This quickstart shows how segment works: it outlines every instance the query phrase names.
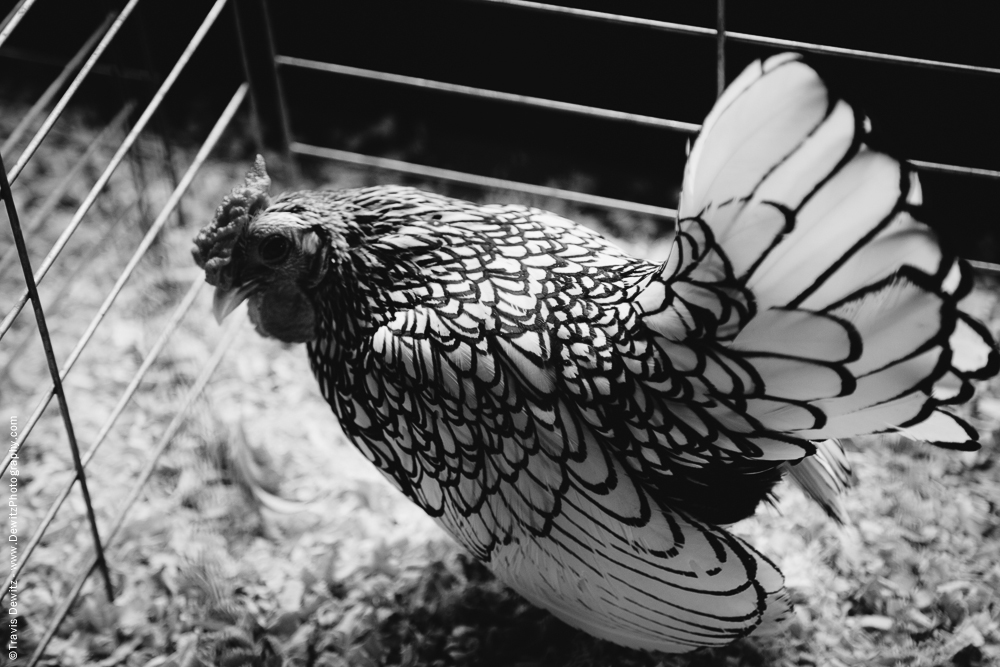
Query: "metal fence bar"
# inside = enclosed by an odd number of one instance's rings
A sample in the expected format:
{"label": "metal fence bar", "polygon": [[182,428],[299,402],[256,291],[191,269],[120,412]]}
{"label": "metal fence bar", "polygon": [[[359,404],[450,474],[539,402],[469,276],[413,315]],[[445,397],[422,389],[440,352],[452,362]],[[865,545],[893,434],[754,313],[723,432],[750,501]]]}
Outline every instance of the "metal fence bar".
{"label": "metal fence bar", "polygon": [[1000,264],[996,263],[977,260],[965,260],[975,271],[986,274],[990,274],[1000,276]]}
{"label": "metal fence bar", "polygon": [[[103,425],[83,458],[83,468],[89,463],[134,394],[143,378],[193,303],[204,282],[198,278],[192,285],[161,333]],[[174,209],[239,109],[247,94],[248,84],[244,83],[239,87],[203,144],[157,219],[161,227],[168,220]],[[82,466],[76,476],[63,490],[42,521],[21,557],[17,570],[11,573],[0,595],[0,600],[5,596],[10,584],[19,574],[77,480],[85,480]],[[119,529],[123,516],[134,501],[134,496],[126,505],[108,536],[109,543]],[[158,230],[155,222],[146,237],[150,242]],[[80,590],[75,588],[76,592],[66,604],[71,605]],[[134,263],[130,262],[123,275],[134,269]],[[94,568],[93,562],[87,569],[87,577]],[[47,640],[40,646],[39,651],[43,651]],[[211,359],[207,368],[214,368]],[[57,628],[61,618],[51,629]],[[186,411],[190,405],[186,405],[182,410]],[[67,605],[63,615],[69,610]]]}
{"label": "metal fence bar", "polygon": [[0,25],[0,46],[3,45],[26,14],[34,4],[35,0],[21,0],[19,4],[5,17]]}
{"label": "metal fence bar", "polygon": [[982,74],[995,76],[1000,75],[1000,68],[989,67],[912,57],[825,45],[737,32],[729,32],[728,37],[734,41],[783,49],[797,50],[824,55],[838,56],[877,63],[907,65],[927,69],[943,71]]}
{"label": "metal fence bar", "polygon": [[[228,0],[216,0],[210,11],[162,84],[113,157],[108,166],[95,184],[71,221],[43,261],[36,273],[35,281],[40,283],[100,193],[123,158],[164,98],[221,12]],[[23,308],[27,300],[26,291],[0,324],[0,339],[8,331],[14,320]],[[130,0],[130,7],[139,0]]]}
{"label": "metal fence bar", "polygon": [[253,71],[248,58],[248,47],[244,32],[238,1],[231,4],[237,40],[237,45],[240,55],[240,60],[244,77],[249,86],[249,104],[250,112],[249,116],[251,133],[254,143],[256,154],[264,154],[264,137],[259,115],[259,94],[252,75]]}
{"label": "metal fence bar", "polygon": [[[198,277],[192,284],[179,305],[175,309],[160,334],[129,383],[116,405],[107,418],[82,459],[84,468],[88,465],[128,404],[145,376],[194,302],[202,287],[207,283]],[[10,585],[18,576],[39,543],[75,484],[77,478],[73,477],[64,487],[39,524],[27,546],[21,550],[17,567],[10,574],[0,589],[0,602],[8,594]]]}
{"label": "metal fence bar", "polygon": [[[119,277],[76,345],[62,366],[62,378],[66,377],[76,362],[134,270],[147,251],[190,185],[196,173],[247,94],[248,84],[244,83],[239,88],[227,107],[219,122],[172,194],[156,219],[151,225]],[[36,407],[20,434],[20,443],[22,447],[54,394],[51,387]],[[4,472],[9,464],[10,453],[0,465],[0,475]]]}
{"label": "metal fence bar", "polygon": [[[274,60],[279,65],[302,68],[415,87],[543,108],[551,110],[564,111],[603,119],[622,121],[640,125],[696,134],[701,128],[700,124],[690,123],[599,108],[454,84],[354,67],[287,56],[279,55]],[[910,160],[913,164],[932,171],[983,177],[1000,180],[1000,171],[960,166],[921,160]],[[722,80],[724,89],[724,70],[719,70]],[[734,33],[725,33],[728,37]],[[718,67],[724,68],[724,63]]]}
{"label": "metal fence bar", "polygon": [[293,142],[290,149],[293,153],[311,156],[415,175],[437,180],[456,182],[485,188],[502,189],[565,200],[609,209],[620,210],[667,218],[672,220],[676,219],[676,211],[672,209],[561,189],[466,173],[447,169],[415,164],[397,160],[372,156],[334,149]]}
{"label": "metal fence bar", "polygon": [[121,11],[83,66],[27,146],[22,152],[15,164],[7,175],[8,180],[13,184],[27,162],[32,156],[60,116],[69,102],[117,33],[139,0],[131,0]]}
{"label": "metal fence bar", "polygon": [[[1000,68],[987,67],[859,50],[756,35],[738,32],[727,32],[727,38],[734,41],[772,47],[805,51],[813,53],[851,58],[882,63],[908,65],[930,69],[991,75],[1000,75]],[[545,4],[528,0],[474,0],[549,13],[561,14],[622,25],[638,26],[681,34],[715,36],[716,29],[589,10]]]}
{"label": "metal fence bar", "polygon": [[289,113],[281,79],[277,67],[275,43],[273,29],[271,24],[268,0],[259,0],[259,8],[264,21],[265,33],[265,43],[271,64],[277,99],[277,107],[279,115],[279,128],[281,133],[282,149],[293,175],[297,177],[295,162],[291,158],[291,150],[292,136]]}
{"label": "metal fence bar", "polygon": [[608,120],[621,121],[638,125],[678,131],[693,134],[699,132],[700,124],[684,122],[560,101],[503,92],[366,69],[287,56],[277,55],[274,62],[281,65],[309,69],[419,88],[428,89],[485,99],[572,113]]}
{"label": "metal fence bar", "polygon": [[726,86],[725,59],[725,43],[727,34],[725,27],[725,0],[717,0],[716,15],[716,64],[717,86],[717,98],[721,98]]}
{"label": "metal fence bar", "polygon": [[[124,524],[127,514],[138,498],[155,469],[159,459],[182,426],[191,407],[202,392],[227,351],[240,332],[246,320],[242,318],[233,317],[224,327],[221,339],[209,360],[185,397],[184,401],[158,442],[144,468],[108,532],[108,546],[113,541]],[[84,567],[66,599],[57,611],[29,662],[27,667],[34,667],[42,657],[46,648],[79,595],[96,564],[96,560],[92,557],[88,565]]]}
{"label": "metal fence bar", "polygon": [[[49,216],[59,203],[71,184],[93,158],[99,148],[104,145],[112,134],[120,130],[125,118],[134,108],[134,102],[128,102],[112,120],[88,146],[83,154],[49,194],[32,216],[24,228],[26,236],[29,237],[47,221]],[[0,276],[4,275],[11,264],[11,260],[16,256],[16,248],[12,247],[0,258]]]}
{"label": "metal fence bar", "polygon": [[907,160],[912,164],[925,170],[943,173],[955,174],[994,179],[1000,179],[1000,170],[993,170],[962,166],[945,164],[919,160]]}
{"label": "metal fence bar", "polygon": [[[6,210],[16,246],[20,257],[25,281],[31,300],[50,375],[53,382],[53,392],[56,396],[73,459],[74,466],[80,479],[80,489],[85,502],[87,517],[96,552],[95,561],[100,568],[104,579],[106,593],[110,601],[114,599],[110,576],[106,562],[88,487],[85,478],[75,433],[46,321],[44,311],[32,273],[30,262],[9,182],[5,175],[2,155],[0,155],[0,193],[5,201]],[[9,450],[7,457],[11,459],[20,446],[15,450]]]}
{"label": "metal fence bar", "polygon": [[40,113],[50,104],[52,100],[64,86],[69,78],[80,66],[84,59],[93,49],[98,39],[106,32],[114,18],[114,13],[109,13],[103,23],[96,29],[68,63],[64,67],[56,78],[22,118],[0,148],[0,154],[9,154],[10,150],[19,142],[22,136]]}

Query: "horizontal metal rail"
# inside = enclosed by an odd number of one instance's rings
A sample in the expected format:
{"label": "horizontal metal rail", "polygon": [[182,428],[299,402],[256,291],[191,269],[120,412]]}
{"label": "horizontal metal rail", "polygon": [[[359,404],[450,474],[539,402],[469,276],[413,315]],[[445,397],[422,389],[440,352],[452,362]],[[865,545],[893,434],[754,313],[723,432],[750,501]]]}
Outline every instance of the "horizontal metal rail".
{"label": "horizontal metal rail", "polygon": [[[127,515],[155,470],[158,461],[184,423],[193,404],[202,392],[227,351],[241,331],[247,319],[240,317],[233,317],[225,326],[221,339],[207,363],[186,395],[181,407],[176,413],[157,444],[110,528],[107,532],[107,543],[109,547],[123,526]],[[43,656],[46,648],[75,602],[97,563],[96,558],[92,556],[77,578],[67,597],[59,608],[28,663],[28,667],[34,667]]]}
{"label": "horizontal metal rail", "polygon": [[919,160],[907,160],[912,164],[924,170],[936,172],[977,177],[984,177],[990,179],[1000,179],[1000,170],[993,170],[931,162]]}
{"label": "horizontal metal rail", "polygon": [[608,209],[628,211],[676,220],[676,211],[672,209],[556,188],[484,176],[401,161],[311,145],[292,141],[290,148],[292,153],[316,157],[414,175],[436,180],[455,182],[490,189],[499,189],[552,198]]}
{"label": "horizontal metal rail", "polygon": [[[820,54],[844,57],[880,63],[906,65],[929,69],[1000,76],[1000,68],[987,67],[874,52],[750,34],[740,32],[726,31],[726,40],[785,49],[790,49]],[[545,4],[528,0],[474,0],[478,2],[505,5],[535,11],[565,15],[623,25],[644,27],[673,33],[716,37],[716,29],[576,8]]]}
{"label": "horizontal metal rail", "polygon": [[301,68],[402,85],[527,106],[571,113],[609,120],[624,122],[642,126],[679,131],[695,135],[700,129],[700,124],[684,122],[584,105],[442,82],[426,79],[288,56],[278,55],[274,61],[280,65]]}
{"label": "horizontal metal rail", "polygon": [[[61,370],[61,377],[65,378],[77,361],[96,330],[106,315],[139,262],[144,256],[178,204],[210,151],[246,96],[248,84],[244,83],[239,88],[227,107],[222,117],[196,158],[143,238],[85,331],[63,364]],[[49,388],[20,433],[20,446],[24,446],[30,434],[53,396],[53,389]],[[0,475],[6,470],[10,460],[9,453],[0,465]]]}
{"label": "horizontal metal rail", "polygon": [[[161,103],[166,95],[225,6],[227,0],[216,0],[210,11],[144,111],[112,158],[110,163],[93,187],[62,234],[49,252],[36,272],[35,277],[36,282],[40,283],[73,234],[76,230],[122,160]],[[27,301],[26,291],[0,324],[0,339],[7,332]],[[133,6],[139,0],[131,0],[128,6]]]}
{"label": "horizontal metal rail", "polygon": [[[275,60],[276,64],[413,87],[558,111],[562,111],[601,119],[625,122],[632,124],[695,134],[700,131],[701,125],[697,124],[570,103],[485,89],[378,71],[281,55],[276,55]],[[925,170],[953,174],[958,174],[1000,180],[1000,171],[920,160],[909,160],[915,165]],[[726,32],[727,37],[733,34]]]}
{"label": "horizontal metal rail", "polygon": [[965,260],[975,271],[996,276],[1000,276],[1000,264],[996,263],[977,260]]}

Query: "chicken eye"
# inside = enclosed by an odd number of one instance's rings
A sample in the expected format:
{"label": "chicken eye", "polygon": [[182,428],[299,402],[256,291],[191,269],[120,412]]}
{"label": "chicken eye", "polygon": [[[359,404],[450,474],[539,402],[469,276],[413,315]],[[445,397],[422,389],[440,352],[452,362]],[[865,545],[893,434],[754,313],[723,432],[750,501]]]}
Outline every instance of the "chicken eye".
{"label": "chicken eye", "polygon": [[291,243],[287,238],[280,234],[272,234],[264,239],[258,246],[258,253],[262,261],[269,264],[279,262],[286,258],[291,247]]}

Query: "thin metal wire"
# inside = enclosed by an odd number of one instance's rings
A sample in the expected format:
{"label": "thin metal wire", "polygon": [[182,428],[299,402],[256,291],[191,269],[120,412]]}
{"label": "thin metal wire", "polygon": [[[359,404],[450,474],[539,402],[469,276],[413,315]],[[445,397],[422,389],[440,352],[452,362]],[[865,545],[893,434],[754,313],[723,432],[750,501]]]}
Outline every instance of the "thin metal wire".
{"label": "thin metal wire", "polygon": [[[49,216],[59,203],[73,182],[93,158],[99,148],[106,143],[111,135],[119,131],[125,119],[135,107],[134,102],[128,102],[112,120],[88,146],[84,153],[50,192],[25,226],[25,234],[27,239],[48,220]],[[16,255],[16,248],[12,247],[0,258],[0,277],[5,274],[9,266],[14,265],[10,262]]]}
{"label": "thin metal wire", "polygon": [[728,32],[728,38],[734,41],[783,49],[790,49],[825,55],[837,56],[872,62],[913,66],[918,68],[942,71],[981,74],[995,76],[1000,75],[1000,68],[988,67],[890,54],[818,44],[778,38],[767,37],[737,32]]}
{"label": "thin metal wire", "polygon": [[[695,134],[700,130],[701,124],[690,123],[575,104],[460,85],[330,63],[319,62],[301,58],[278,55],[275,62],[279,65],[302,68],[408,86],[435,90],[469,96],[574,113],[582,115]],[[1000,179],[1000,171],[981,169],[926,161],[910,160],[915,164],[928,170]],[[720,69],[720,73],[724,78],[724,69]]]}
{"label": "thin metal wire", "polygon": [[265,44],[271,65],[275,88],[282,148],[286,160],[287,170],[294,181],[299,181],[298,167],[292,156],[291,146],[292,140],[292,134],[290,122],[290,117],[281,79],[276,60],[276,51],[273,31],[270,18],[268,0],[259,0],[259,7],[264,22],[265,32]]}
{"label": "thin metal wire", "polygon": [[[181,302],[172,313],[167,323],[128,385],[113,410],[107,418],[82,459],[84,468],[88,465],[139,387],[141,382],[192,305],[200,291],[206,283],[200,278],[193,282]],[[40,522],[27,546],[21,550],[17,566],[10,574],[0,590],[0,602],[5,597],[11,584],[18,576],[39,543],[75,484],[75,477],[67,483]]]}
{"label": "thin metal wire", "polygon": [[1000,264],[996,263],[977,260],[966,260],[967,263],[976,271],[983,273],[991,274],[1000,276]]}
{"label": "thin metal wire", "polygon": [[[61,371],[63,379],[68,375],[134,270],[172,213],[200,167],[246,96],[248,84],[244,83],[239,87],[200,151],[161,211],[146,233],[85,331],[64,363]],[[49,388],[20,433],[20,443],[22,447],[53,396],[53,389]],[[0,475],[6,470],[12,458],[9,452],[0,465]]]}
{"label": "thin metal wire", "polygon": [[486,188],[508,190],[569,201],[608,209],[621,210],[676,220],[676,211],[672,209],[555,188],[478,175],[345,151],[293,142],[290,149],[293,153],[311,156],[415,175],[432,179],[456,182]]}
{"label": "thin metal wire", "polygon": [[696,135],[700,128],[699,124],[672,120],[535,97],[497,91],[360,68],[293,57],[278,55],[275,60],[276,64],[309,69],[419,88],[428,89],[474,97],[577,114],[609,120],[621,121],[638,125],[678,131]]}
{"label": "thin metal wire", "polygon": [[260,109],[257,88],[254,81],[252,68],[249,63],[247,46],[238,1],[231,4],[233,15],[241,64],[245,80],[249,83],[250,127],[257,155],[264,153],[264,143],[263,132],[259,114]]}
{"label": "thin metal wire", "polygon": [[[233,317],[225,326],[220,340],[212,355],[187,394],[180,408],[176,413],[154,449],[147,463],[130,492],[108,533],[108,545],[110,546],[124,524],[129,511],[137,500],[155,469],[159,459],[182,426],[191,407],[202,392],[227,351],[241,331],[246,320],[241,317]],[[84,567],[66,599],[59,608],[28,663],[28,667],[34,667],[42,657],[48,645],[78,597],[95,566],[96,560],[92,557],[88,565]]]}
{"label": "thin metal wire", "polygon": [[[40,283],[98,196],[125,155],[160,104],[225,6],[227,0],[216,0],[208,14],[164,81],[111,160],[108,166],[93,187],[67,227],[43,261],[36,274],[35,281]],[[7,332],[27,301],[26,291],[0,324],[0,339]],[[131,0],[129,6],[133,6],[139,0]]]}
{"label": "thin metal wire", "polygon": [[[44,311],[33,276],[26,246],[9,182],[6,177],[2,156],[0,154],[0,193],[5,201],[7,215],[21,261],[24,277],[30,296],[39,333],[53,385],[52,391],[56,395],[75,468],[80,479],[80,489],[85,503],[87,516],[96,554],[96,562],[102,573],[105,585],[105,591],[109,601],[114,601],[114,596],[109,571],[106,562],[89,491],[83,471],[79,450],[74,429],[47,325]],[[12,458],[14,454],[13,450],[8,452],[7,458]],[[23,446],[22,439],[19,446]]]}
{"label": "thin metal wire", "polygon": [[14,166],[7,175],[8,180],[13,184],[29,159],[33,156],[35,152],[93,67],[104,52],[138,2],[140,0],[130,0],[117,17],[69,86],[27,146],[22,152]]}
{"label": "thin metal wire", "polygon": [[[1000,75],[1000,68],[986,67],[873,52],[756,35],[737,32],[727,32],[727,38],[734,41],[784,49],[791,49],[876,62],[906,65],[930,69],[991,75]],[[638,26],[680,34],[716,36],[716,29],[575,8],[552,5],[526,0],[474,0],[478,2],[484,2],[543,12],[561,14],[622,25]]]}
{"label": "thin metal wire", "polygon": [[10,35],[34,4],[36,0],[21,0],[21,2],[5,17],[0,25],[0,47],[4,44]]}
{"label": "thin metal wire", "polygon": [[63,68],[61,72],[23,117],[0,148],[0,154],[9,154],[10,150],[17,144],[38,115],[50,104],[52,100],[64,86],[69,78],[80,66],[84,59],[93,49],[98,39],[106,32],[114,18],[114,13],[109,13],[103,23],[96,29],[68,63]]}
{"label": "thin metal wire", "polygon": [[717,98],[721,98],[726,86],[725,61],[725,48],[726,34],[725,23],[725,0],[717,0],[716,25],[716,63],[717,85]]}
{"label": "thin metal wire", "polygon": [[908,160],[914,165],[925,170],[943,173],[956,174],[994,179],[1000,179],[1000,170],[993,170],[938,163],[919,160]]}

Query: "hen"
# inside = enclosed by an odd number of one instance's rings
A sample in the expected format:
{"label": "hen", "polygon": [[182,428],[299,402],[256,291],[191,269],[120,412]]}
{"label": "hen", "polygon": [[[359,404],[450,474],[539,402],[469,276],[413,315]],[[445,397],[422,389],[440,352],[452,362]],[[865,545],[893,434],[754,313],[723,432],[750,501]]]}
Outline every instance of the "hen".
{"label": "hen", "polygon": [[751,515],[787,469],[835,516],[847,470],[836,438],[891,431],[954,449],[975,449],[976,431],[945,408],[970,398],[973,380],[996,375],[1000,361],[988,331],[958,307],[972,280],[961,262],[941,250],[932,231],[913,217],[922,197],[914,168],[866,146],[866,120],[829,92],[813,69],[787,53],[750,66],[715,104],[689,154],[673,250],[661,265],[630,257],[593,232],[548,212],[514,205],[478,205],[404,187],[373,187],[335,192],[296,192],[271,199],[262,158],[197,238],[194,255],[215,290],[215,315],[221,320],[244,300],[259,333],[284,341],[305,343],[323,394],[353,442],[391,481],[514,589],[576,627],[623,645],[676,653],[731,642],[786,612],[782,576],[771,561],[721,526]]}

